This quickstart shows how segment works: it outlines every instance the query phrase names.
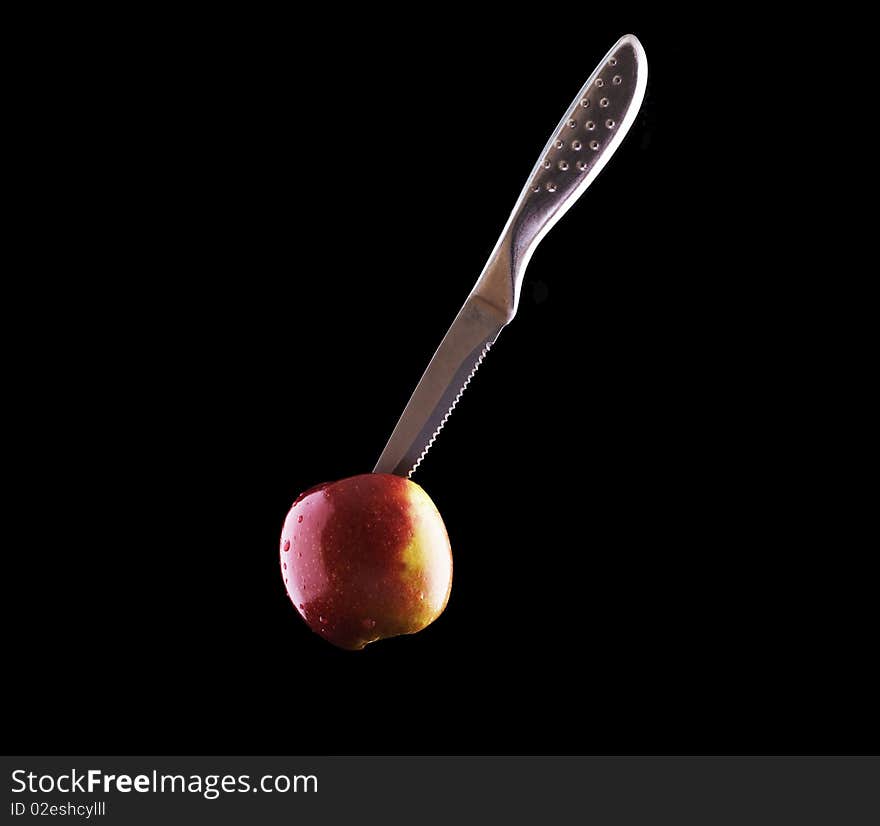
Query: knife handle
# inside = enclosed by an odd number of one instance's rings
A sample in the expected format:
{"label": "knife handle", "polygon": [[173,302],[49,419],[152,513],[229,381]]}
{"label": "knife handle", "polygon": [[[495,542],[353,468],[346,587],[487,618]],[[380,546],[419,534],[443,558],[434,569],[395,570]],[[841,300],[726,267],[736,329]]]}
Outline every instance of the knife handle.
{"label": "knife handle", "polygon": [[516,313],[525,269],[538,243],[584,192],[608,161],[632,125],[643,100],[647,81],[647,63],[644,50],[637,38],[630,34],[622,37],[606,55],[583,86],[545,146],[473,291],[500,310],[508,323]]}

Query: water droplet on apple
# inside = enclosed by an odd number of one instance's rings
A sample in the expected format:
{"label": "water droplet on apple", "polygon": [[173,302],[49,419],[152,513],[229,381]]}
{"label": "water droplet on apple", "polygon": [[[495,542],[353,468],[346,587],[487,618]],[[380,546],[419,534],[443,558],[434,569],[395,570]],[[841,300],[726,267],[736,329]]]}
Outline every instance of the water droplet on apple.
{"label": "water droplet on apple", "polygon": [[302,552],[300,552],[302,551],[298,552],[297,556],[299,557],[297,558],[302,558]]}
{"label": "water droplet on apple", "polygon": [[301,515],[299,515],[297,521],[298,523],[302,523],[303,519],[303,516]]}
{"label": "water droplet on apple", "polygon": [[290,548],[290,543],[289,539],[284,540],[283,549],[284,552],[288,552]]}
{"label": "water droplet on apple", "polygon": [[419,600],[424,600],[425,595],[423,594],[425,593],[420,591],[418,597],[419,595]]}
{"label": "water droplet on apple", "polygon": [[326,620],[323,616],[319,616],[319,622],[322,624],[326,624]]}
{"label": "water droplet on apple", "polygon": [[305,610],[304,605],[305,604],[301,604],[303,603],[299,604],[299,608],[302,612],[303,611]]}
{"label": "water droplet on apple", "polygon": [[376,627],[376,622],[374,619],[366,618],[362,622],[363,626],[367,629],[372,629]]}
{"label": "water droplet on apple", "polygon": [[283,569],[286,570],[287,568],[287,564],[285,563],[287,562],[283,563]]}

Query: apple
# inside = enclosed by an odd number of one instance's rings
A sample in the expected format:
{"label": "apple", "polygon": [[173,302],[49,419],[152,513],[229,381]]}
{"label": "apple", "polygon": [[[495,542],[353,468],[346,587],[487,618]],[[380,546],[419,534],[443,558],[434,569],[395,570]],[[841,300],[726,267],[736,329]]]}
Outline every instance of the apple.
{"label": "apple", "polygon": [[289,598],[311,629],[332,643],[344,649],[357,650],[379,639],[418,632],[434,621],[445,609],[451,589],[452,559],[448,536],[442,519],[432,500],[419,485],[405,478],[388,474],[364,474],[313,487],[296,498],[283,525],[280,550],[282,573]]}

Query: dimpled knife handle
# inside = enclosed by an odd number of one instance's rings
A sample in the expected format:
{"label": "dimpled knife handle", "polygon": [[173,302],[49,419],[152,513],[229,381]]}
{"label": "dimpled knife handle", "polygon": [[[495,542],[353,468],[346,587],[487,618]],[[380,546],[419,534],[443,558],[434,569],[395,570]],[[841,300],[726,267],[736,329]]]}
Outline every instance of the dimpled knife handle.
{"label": "dimpled knife handle", "polygon": [[647,61],[641,44],[634,35],[625,35],[615,44],[589,78],[563,117],[538,159],[475,289],[480,294],[511,316],[516,312],[524,270],[537,244],[583,193],[605,165],[621,142],[634,121],[644,96],[647,79]]}

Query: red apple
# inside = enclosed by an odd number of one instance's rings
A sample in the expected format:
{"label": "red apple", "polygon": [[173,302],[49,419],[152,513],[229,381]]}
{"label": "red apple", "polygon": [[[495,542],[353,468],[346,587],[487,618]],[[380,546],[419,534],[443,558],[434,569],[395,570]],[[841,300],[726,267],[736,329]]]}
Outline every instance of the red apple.
{"label": "red apple", "polygon": [[291,507],[283,527],[280,552],[283,577],[290,599],[311,629],[339,647],[356,650],[382,638],[415,633],[433,622],[444,611],[451,589],[452,559],[447,532],[436,506],[420,486],[404,478],[388,474],[365,474],[317,486],[300,495]]}

